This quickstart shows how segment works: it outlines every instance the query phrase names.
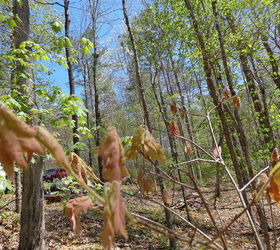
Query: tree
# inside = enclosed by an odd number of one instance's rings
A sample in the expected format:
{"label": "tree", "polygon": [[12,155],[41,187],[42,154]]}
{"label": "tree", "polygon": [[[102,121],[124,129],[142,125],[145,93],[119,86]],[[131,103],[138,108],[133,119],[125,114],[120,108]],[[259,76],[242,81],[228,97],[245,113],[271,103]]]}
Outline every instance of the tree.
{"label": "tree", "polygon": [[[43,201],[42,178],[43,160],[39,157],[36,158],[36,163],[23,173],[22,207],[21,210],[21,224],[19,248],[20,250],[29,249],[44,249],[44,210]],[[21,44],[29,40],[30,30],[30,15],[29,2],[28,0],[24,0],[20,3],[15,0],[13,2],[13,12],[16,24],[13,34],[15,50],[19,48]],[[14,79],[21,92],[24,96],[26,107],[25,113],[34,105],[34,87],[32,79],[32,69],[28,66],[21,65],[17,62],[16,66],[15,79]],[[31,49],[27,47],[27,54]],[[32,120],[28,121],[32,124]]]}

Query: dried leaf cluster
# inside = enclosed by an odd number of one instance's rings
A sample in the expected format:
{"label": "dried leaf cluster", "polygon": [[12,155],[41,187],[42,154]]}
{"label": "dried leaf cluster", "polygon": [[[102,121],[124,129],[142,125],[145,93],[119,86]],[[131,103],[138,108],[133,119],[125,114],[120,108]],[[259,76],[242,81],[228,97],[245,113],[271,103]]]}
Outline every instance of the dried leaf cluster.
{"label": "dried leaf cluster", "polygon": [[107,136],[102,140],[100,145],[99,152],[104,164],[103,173],[104,178],[105,178],[111,182],[115,180],[117,180],[118,181],[127,176],[129,176],[129,173],[127,169],[124,164],[125,162],[124,151],[119,137],[116,128],[110,128],[109,127]]}
{"label": "dried leaf cluster", "polygon": [[89,178],[91,182],[100,182],[100,180],[95,174],[93,171],[93,169],[88,166],[87,165],[78,155],[72,152],[71,154],[70,152],[70,165],[72,169],[77,175],[79,177],[80,181],[84,181],[87,185],[88,180]]}
{"label": "dried leaf cluster", "polygon": [[103,217],[104,222],[104,226],[103,230],[101,234],[101,240],[105,249],[111,249],[115,241],[115,234],[123,236],[126,240],[128,236],[125,227],[125,207],[120,192],[120,182],[116,181],[111,182],[113,183],[106,183],[105,190],[105,199]]}
{"label": "dried leaf cluster", "polygon": [[126,152],[126,156],[130,159],[135,159],[138,153],[142,154],[146,157],[152,159],[152,160],[161,162],[161,163],[165,161],[166,157],[163,150],[159,144],[158,144],[150,133],[145,125],[140,125],[142,126],[139,126],[134,135],[132,139],[132,142],[130,147]]}

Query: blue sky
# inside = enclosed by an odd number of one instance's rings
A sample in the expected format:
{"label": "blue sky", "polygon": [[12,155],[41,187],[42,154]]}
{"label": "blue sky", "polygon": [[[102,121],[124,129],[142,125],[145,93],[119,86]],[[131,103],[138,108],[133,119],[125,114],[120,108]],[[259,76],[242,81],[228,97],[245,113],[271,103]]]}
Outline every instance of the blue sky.
{"label": "blue sky", "polygon": [[[117,40],[118,35],[122,34],[126,29],[126,28],[123,22],[123,16],[122,9],[121,0],[100,0],[101,4],[102,16],[99,18],[98,23],[99,28],[98,31],[98,36],[99,46],[103,46],[107,47],[109,53],[114,54],[116,50],[118,42]],[[83,31],[87,28],[90,23],[91,18],[87,7],[88,5],[88,0],[70,0],[70,13],[71,25],[70,23],[71,34],[77,36],[82,36]],[[57,64],[49,62],[45,62],[45,64],[49,70],[53,70],[53,74],[43,77],[49,80],[53,85],[61,88],[64,93],[69,93],[69,87],[67,69]],[[130,16],[135,16],[142,6],[140,2],[131,0],[127,2],[127,8]],[[61,16],[61,22],[64,22],[64,10],[61,6],[55,5],[54,7]],[[76,94],[80,95],[83,90],[81,86],[76,86]],[[60,0],[59,3],[63,4],[63,1]],[[123,72],[119,74],[123,74]],[[75,76],[76,78],[79,76]]]}

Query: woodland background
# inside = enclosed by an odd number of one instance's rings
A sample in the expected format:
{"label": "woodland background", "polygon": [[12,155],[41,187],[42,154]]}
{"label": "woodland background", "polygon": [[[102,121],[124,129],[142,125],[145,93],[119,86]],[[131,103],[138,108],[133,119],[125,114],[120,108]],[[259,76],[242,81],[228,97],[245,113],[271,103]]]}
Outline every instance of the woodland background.
{"label": "woodland background", "polygon": [[[15,112],[21,119],[32,125],[38,124],[45,127],[57,138],[67,154],[75,151],[103,182],[102,170],[105,164],[98,152],[101,141],[106,135],[108,127],[116,127],[128,159],[133,158],[136,150],[138,157],[127,161],[126,166],[131,176],[126,181],[132,188],[125,191],[124,200],[142,199],[151,200],[161,207],[162,221],[168,236],[161,247],[175,249],[182,240],[178,235],[182,233],[187,235],[185,239],[196,248],[204,244],[200,239],[194,243],[194,238],[205,237],[204,232],[198,236],[193,232],[205,231],[210,238],[216,235],[218,247],[225,249],[230,246],[264,249],[278,248],[278,226],[275,221],[277,207],[266,201],[252,205],[251,201],[258,190],[258,182],[253,178],[257,173],[266,171],[280,159],[278,153],[280,121],[279,101],[280,79],[279,67],[280,37],[280,2],[271,0],[254,1],[242,0],[223,1],[167,0],[140,1],[70,0],[59,1],[35,0],[8,1],[0,0],[0,101]],[[31,216],[43,214],[41,171],[54,167],[55,163],[50,155],[32,163],[35,167],[20,180],[20,170],[15,175],[16,196],[21,197],[21,228],[19,249],[41,249],[44,234],[35,236],[36,230],[43,231],[42,215],[35,230]],[[224,213],[222,205],[225,197],[241,206],[235,212],[248,220],[244,229],[255,242],[243,245],[231,238],[228,223],[241,223],[229,211],[227,223],[223,223],[219,213]],[[161,145],[166,157],[166,161],[160,161],[159,151],[154,155],[146,152],[146,142],[138,140],[141,150],[133,144],[138,136],[136,130],[149,141],[155,141]],[[195,193],[192,203],[198,202],[205,213],[200,219],[207,217],[212,228],[209,232],[197,224],[188,198]],[[187,224],[185,229],[173,223],[173,216]],[[9,189],[14,189],[2,176],[0,182]],[[179,213],[175,206],[180,200],[183,204]],[[222,192],[228,189],[232,191],[232,196]],[[16,209],[19,213],[20,202],[16,202]],[[37,208],[31,213],[27,213],[32,206]],[[137,189],[143,193],[138,195]]]}

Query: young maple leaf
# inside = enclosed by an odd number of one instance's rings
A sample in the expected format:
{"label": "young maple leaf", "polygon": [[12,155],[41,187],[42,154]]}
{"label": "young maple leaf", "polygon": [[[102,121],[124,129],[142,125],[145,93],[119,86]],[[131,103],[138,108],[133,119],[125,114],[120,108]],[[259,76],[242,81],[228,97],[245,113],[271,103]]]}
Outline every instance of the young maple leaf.
{"label": "young maple leaf", "polygon": [[[3,168],[9,178],[11,178],[14,170],[13,167],[15,162],[20,168],[26,169],[28,166],[28,162],[32,159],[33,153],[44,154],[44,149],[36,139],[36,130],[31,127],[22,121],[16,116],[15,116],[11,110],[2,105],[0,108],[0,157],[0,161],[3,165]],[[25,155],[26,152],[27,158]]]}
{"label": "young maple leaf", "polygon": [[111,249],[115,241],[115,235],[117,234],[124,237],[126,240],[128,236],[125,227],[125,208],[124,203],[121,196],[120,189],[120,182],[116,181],[111,182],[113,183],[106,183],[105,189],[105,193],[104,197],[105,199],[103,217],[104,223],[104,227],[102,232],[100,236],[102,242],[105,249]]}
{"label": "young maple leaf", "polygon": [[94,206],[91,198],[88,196],[82,196],[84,197],[79,197],[69,200],[65,207],[65,213],[68,218],[70,218],[70,219],[72,223],[72,228],[74,232],[76,235],[80,235],[81,234],[82,226],[80,219],[80,213],[86,213],[89,208]]}
{"label": "young maple leaf", "polygon": [[175,121],[173,119],[171,122],[170,120],[169,127],[169,131],[168,131],[171,136],[180,136],[180,132],[178,127]]}
{"label": "young maple leaf", "polygon": [[100,155],[102,159],[104,164],[103,173],[104,178],[108,179],[111,182],[115,180],[123,180],[121,179],[125,177],[130,175],[127,169],[124,164],[125,163],[124,152],[120,139],[117,132],[116,128],[110,128],[109,127],[107,136],[102,140],[99,149],[99,155]]}

